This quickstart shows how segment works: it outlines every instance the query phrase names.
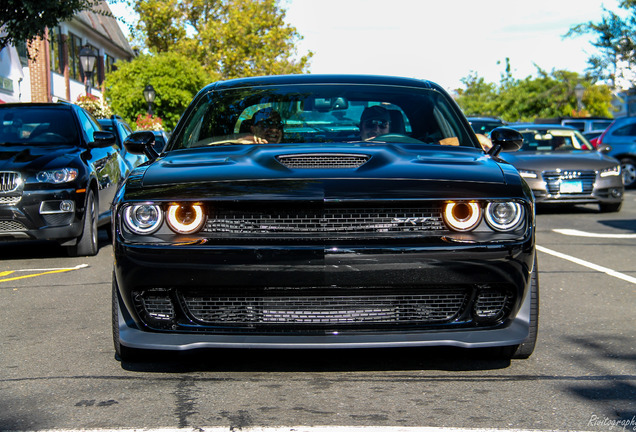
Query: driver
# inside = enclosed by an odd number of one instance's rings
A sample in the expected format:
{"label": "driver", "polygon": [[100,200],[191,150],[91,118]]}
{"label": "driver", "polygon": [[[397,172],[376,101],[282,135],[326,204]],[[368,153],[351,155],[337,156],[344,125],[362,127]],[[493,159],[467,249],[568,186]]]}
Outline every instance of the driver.
{"label": "driver", "polygon": [[378,105],[365,108],[361,116],[360,123],[360,132],[362,140],[370,140],[378,136],[390,133],[389,132],[390,122],[390,115],[387,109]]}

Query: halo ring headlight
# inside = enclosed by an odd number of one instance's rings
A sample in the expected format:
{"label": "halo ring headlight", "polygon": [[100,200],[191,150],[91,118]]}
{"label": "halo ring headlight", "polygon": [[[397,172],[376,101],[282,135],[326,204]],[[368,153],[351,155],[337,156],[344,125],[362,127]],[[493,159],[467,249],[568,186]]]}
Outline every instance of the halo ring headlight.
{"label": "halo ring headlight", "polygon": [[123,219],[127,228],[136,234],[146,235],[154,233],[160,228],[163,220],[163,213],[160,205],[144,203],[145,204],[135,204],[127,206],[123,211]]}
{"label": "halo ring headlight", "polygon": [[167,214],[167,221],[170,228],[177,233],[182,234],[191,234],[198,231],[202,227],[205,222],[205,214],[203,210],[203,206],[199,204],[172,204],[168,207]]}
{"label": "halo ring headlight", "polygon": [[513,202],[492,202],[487,205],[485,213],[485,217],[488,224],[491,228],[497,231],[510,231],[518,226],[523,216],[523,208],[519,203]]}
{"label": "halo ring headlight", "polygon": [[451,228],[456,231],[469,231],[475,228],[481,220],[481,206],[476,202],[450,202],[445,205],[444,212],[444,219]]}

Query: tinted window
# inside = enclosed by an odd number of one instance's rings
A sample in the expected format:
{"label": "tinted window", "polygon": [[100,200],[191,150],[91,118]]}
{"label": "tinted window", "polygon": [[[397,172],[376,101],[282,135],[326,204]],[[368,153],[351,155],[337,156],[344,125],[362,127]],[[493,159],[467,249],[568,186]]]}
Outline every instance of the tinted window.
{"label": "tinted window", "polygon": [[625,125],[614,130],[613,134],[611,135],[618,136],[636,136],[636,123],[631,124]]}
{"label": "tinted window", "polygon": [[280,117],[283,130],[282,143],[325,142],[351,142],[360,141],[360,118],[366,107],[379,106],[387,110],[390,118],[390,129],[386,139],[396,142],[406,142],[469,146],[476,147],[474,136],[466,129],[460,115],[443,95],[432,89],[362,85],[324,85],[293,85],[254,87],[209,92],[198,98],[184,125],[171,145],[173,149],[204,146],[230,142],[233,138],[249,131],[256,113],[265,108],[276,111]]}
{"label": "tinted window", "polygon": [[583,150],[592,150],[593,148],[585,138],[577,131],[559,130],[521,130],[524,140],[521,151],[545,151],[549,152],[554,151]]}
{"label": "tinted window", "polygon": [[70,110],[41,107],[30,107],[0,109],[0,143],[9,143],[13,142],[35,144],[60,143],[77,144],[78,136],[72,114]]}

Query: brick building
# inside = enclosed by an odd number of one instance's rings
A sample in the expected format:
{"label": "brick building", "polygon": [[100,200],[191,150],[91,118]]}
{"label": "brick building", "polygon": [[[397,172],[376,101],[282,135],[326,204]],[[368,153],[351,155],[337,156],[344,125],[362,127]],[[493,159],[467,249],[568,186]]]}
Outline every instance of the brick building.
{"label": "brick building", "polygon": [[[62,100],[73,102],[80,96],[85,94],[84,75],[80,65],[79,52],[82,47],[87,46],[93,49],[98,56],[89,86],[93,95],[101,97],[103,90],[103,82],[106,73],[116,67],[116,62],[131,60],[135,55],[106,2],[101,0],[91,11],[83,11],[77,14],[69,21],[60,23],[57,27],[48,29],[45,37],[27,44],[26,42],[0,50],[0,102],[44,102]],[[26,52],[31,52],[30,58]]]}

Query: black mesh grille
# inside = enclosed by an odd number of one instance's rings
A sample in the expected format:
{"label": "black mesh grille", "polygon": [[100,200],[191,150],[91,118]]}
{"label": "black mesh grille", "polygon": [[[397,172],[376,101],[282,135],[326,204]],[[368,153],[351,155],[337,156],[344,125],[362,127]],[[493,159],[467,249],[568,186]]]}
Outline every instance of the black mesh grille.
{"label": "black mesh grille", "polygon": [[26,227],[21,223],[17,221],[9,220],[0,220],[0,232],[26,231]]}
{"label": "black mesh grille", "polygon": [[566,193],[566,195],[582,195],[580,194],[588,195],[593,192],[594,184],[596,177],[595,171],[588,170],[586,171],[570,171],[548,172],[543,172],[543,177],[546,183],[546,186],[549,194],[553,195],[560,194],[564,195],[561,191],[561,185],[563,182],[580,181],[582,185],[582,191],[578,192]]}
{"label": "black mesh grille", "polygon": [[300,325],[340,325],[366,323],[378,324],[387,323],[408,323],[412,324],[449,322],[456,318],[461,312],[466,302],[466,291],[454,291],[450,292],[416,295],[388,296],[332,296],[252,297],[196,297],[184,296],[183,300],[188,310],[196,320],[212,325],[232,324],[239,325],[269,324]]}
{"label": "black mesh grille", "polygon": [[291,169],[319,169],[358,168],[369,160],[369,156],[365,155],[347,154],[328,154],[323,153],[319,154],[305,154],[283,155],[278,156],[277,159],[281,164]]}
{"label": "black mesh grille", "polygon": [[255,234],[261,235],[274,234],[301,234],[310,235],[330,233],[334,234],[428,232],[433,232],[445,229],[440,208],[334,208],[332,209],[317,209],[301,210],[291,209],[263,210],[236,210],[219,210],[208,219],[204,231],[210,233]]}

